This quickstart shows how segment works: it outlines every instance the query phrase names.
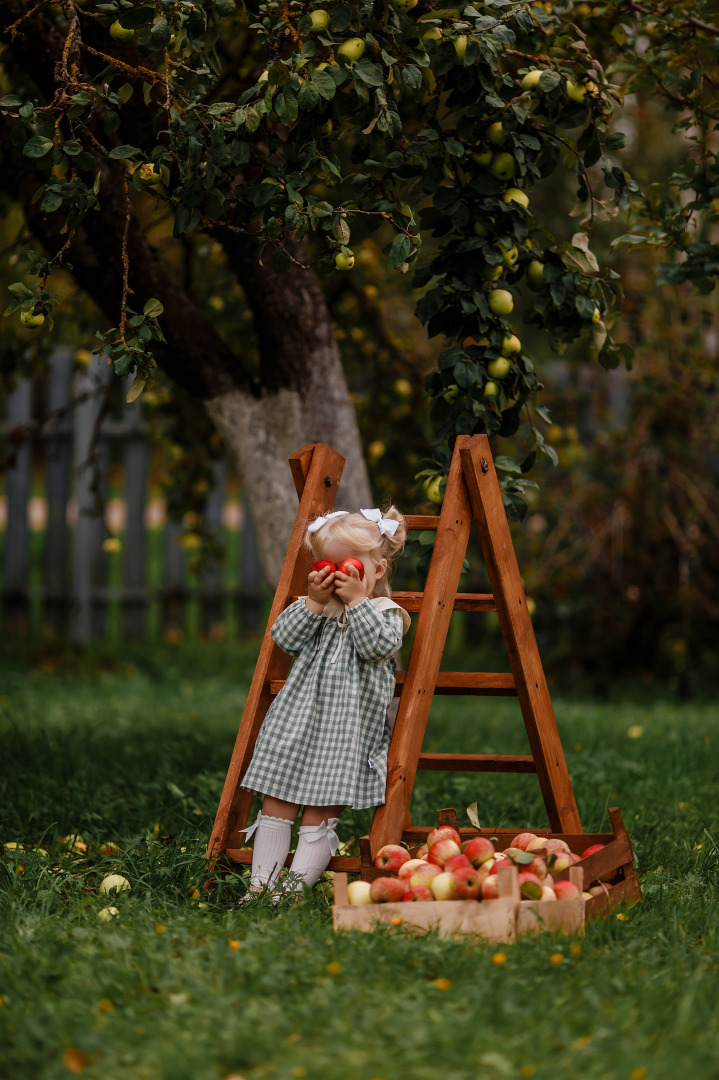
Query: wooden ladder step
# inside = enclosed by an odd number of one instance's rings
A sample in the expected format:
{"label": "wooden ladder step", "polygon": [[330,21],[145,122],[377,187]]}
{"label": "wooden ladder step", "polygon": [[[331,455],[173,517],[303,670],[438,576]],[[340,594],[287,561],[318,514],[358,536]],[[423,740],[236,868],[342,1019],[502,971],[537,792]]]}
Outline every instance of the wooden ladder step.
{"label": "wooden ladder step", "polygon": [[[509,673],[452,672],[439,672],[433,693],[441,695],[490,696],[516,696],[517,692],[513,675]],[[272,696],[277,695],[285,684],[285,679],[275,679],[269,681],[269,691]],[[395,676],[396,681],[395,696],[399,696],[405,679],[406,671],[396,671]]]}
{"label": "wooden ladder step", "polygon": [[486,755],[431,753],[421,753],[419,760],[418,769],[437,771],[498,772],[507,773],[536,773],[536,765],[531,755]]}
{"label": "wooden ladder step", "polygon": [[[495,601],[492,594],[457,593],[454,598],[453,611],[493,612],[497,611]],[[418,613],[424,593],[420,592],[403,591],[392,592],[392,599],[401,607],[409,613]],[[294,603],[300,596],[291,596],[290,601]]]}

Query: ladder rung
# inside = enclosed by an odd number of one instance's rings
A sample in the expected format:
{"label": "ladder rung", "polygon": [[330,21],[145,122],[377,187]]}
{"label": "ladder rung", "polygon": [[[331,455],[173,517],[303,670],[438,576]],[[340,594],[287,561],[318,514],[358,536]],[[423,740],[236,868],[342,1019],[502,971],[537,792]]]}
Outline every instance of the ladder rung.
{"label": "ladder rung", "polygon": [[419,760],[418,769],[430,770],[481,772],[536,773],[536,766],[532,755],[473,755],[434,753],[421,753]]}
{"label": "ladder rung", "polygon": [[[504,696],[516,696],[516,691],[514,676],[510,673],[456,672],[439,672],[435,686],[435,693],[440,694]],[[394,694],[398,696],[405,681],[406,671],[397,671],[395,675],[397,686]]]}
{"label": "ladder rung", "polygon": [[[492,594],[457,593],[454,598],[453,611],[469,611],[496,612],[496,605]],[[392,593],[392,599],[409,613],[418,613],[423,596],[423,592],[414,592],[398,591]],[[294,594],[291,598],[292,603],[300,597]]]}
{"label": "ladder rung", "polygon": [[[516,689],[513,675],[509,673],[445,672],[439,672],[434,692],[441,695],[492,696],[516,696]],[[285,684],[285,679],[276,679],[269,682],[270,695],[277,695]],[[395,674],[396,681],[395,696],[399,696],[407,672],[398,670]]]}
{"label": "ladder rung", "polygon": [[[334,856],[330,861],[327,869],[335,871],[358,872],[361,868],[361,860],[359,856]],[[226,847],[225,854],[233,861],[242,865],[247,865],[252,863],[253,852],[251,848],[244,848]],[[285,866],[291,866],[291,855],[285,861]]]}
{"label": "ladder rung", "polygon": [[439,515],[405,515],[406,526],[408,531],[414,531],[437,530],[440,519]]}
{"label": "ladder rung", "polygon": [[[496,604],[492,594],[457,593],[454,598],[453,611],[475,611],[492,612],[496,611]],[[400,606],[409,612],[418,612],[424,594],[420,592],[408,592],[398,591],[392,593],[392,599]]]}

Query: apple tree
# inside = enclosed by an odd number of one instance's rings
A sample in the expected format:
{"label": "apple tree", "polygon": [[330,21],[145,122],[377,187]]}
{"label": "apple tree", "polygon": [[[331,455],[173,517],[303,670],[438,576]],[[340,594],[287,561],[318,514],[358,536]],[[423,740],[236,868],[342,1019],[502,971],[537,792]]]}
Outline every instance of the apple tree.
{"label": "apple tree", "polygon": [[[369,240],[382,247],[389,266],[421,292],[415,311],[430,337],[442,340],[437,366],[425,380],[436,444],[434,462],[424,475],[438,498],[453,439],[460,433],[484,432],[525,444],[518,458],[498,454],[508,514],[521,519],[528,473],[539,455],[556,456],[544,436],[540,379],[513,320],[520,299],[557,348],[583,334],[597,361],[607,368],[631,359],[630,347],[613,342],[603,319],[620,290],[617,274],[600,266],[591,245],[594,220],[637,195],[636,186],[612,157],[623,137],[610,131],[610,120],[621,99],[574,8],[500,0],[440,7],[429,0],[312,4],[281,0],[235,5],[234,0],[58,1],[7,0],[4,8],[0,134],[6,163],[2,189],[22,210],[23,224],[15,249],[25,274],[13,283],[7,314],[22,335],[50,332],[58,301],[52,280],[68,274],[102,314],[96,347],[121,376],[133,374],[132,401],[162,379],[203,406],[239,462],[269,578],[277,575],[295,505],[285,457],[305,441],[321,438],[334,443],[347,457],[347,498],[360,503],[370,498],[355,418],[328,312],[327,293],[338,276],[355,273],[354,263]],[[247,355],[245,334],[219,333],[212,310],[187,285],[186,267],[208,243],[219,250],[251,313],[257,359]],[[556,236],[536,212],[533,187],[569,170],[576,176],[576,214]],[[609,22],[620,9],[634,25],[645,17],[639,4],[603,5]],[[634,78],[649,78],[636,48]],[[71,309],[77,289],[62,300]]]}

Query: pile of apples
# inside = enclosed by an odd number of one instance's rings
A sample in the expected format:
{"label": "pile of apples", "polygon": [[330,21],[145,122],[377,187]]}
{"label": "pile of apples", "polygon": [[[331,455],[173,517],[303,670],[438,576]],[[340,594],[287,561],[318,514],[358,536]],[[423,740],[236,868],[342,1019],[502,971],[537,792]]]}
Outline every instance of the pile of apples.
{"label": "pile of apples", "polygon": [[491,840],[480,835],[462,843],[459,833],[450,826],[441,826],[431,832],[413,858],[407,849],[399,845],[386,845],[375,855],[374,866],[397,875],[376,878],[372,883],[360,880],[351,882],[348,887],[348,902],[354,905],[395,902],[498,899],[498,868],[504,866],[517,865],[521,898],[528,900],[575,900],[582,896],[587,900],[604,891],[602,884],[581,894],[573,883],[563,880],[555,882],[550,871],[561,872],[605,845],[591,845],[580,856],[571,852],[566,842],[560,839],[540,837],[530,832],[519,833],[506,850],[497,852]]}

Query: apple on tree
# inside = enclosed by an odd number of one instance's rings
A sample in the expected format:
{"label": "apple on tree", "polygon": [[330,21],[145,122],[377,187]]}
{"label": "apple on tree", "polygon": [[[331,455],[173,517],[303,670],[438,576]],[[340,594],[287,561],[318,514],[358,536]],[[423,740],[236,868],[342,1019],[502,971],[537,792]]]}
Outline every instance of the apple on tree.
{"label": "apple on tree", "polygon": [[520,85],[523,90],[531,90],[537,87],[542,74],[542,69],[534,68],[527,72],[522,79]]}
{"label": "apple on tree", "polygon": [[355,259],[353,252],[348,254],[340,250],[335,256],[335,264],[337,269],[344,271],[352,269],[354,265]]}
{"label": "apple on tree", "polygon": [[351,62],[355,62],[362,58],[366,48],[364,40],[357,37],[352,37],[341,43],[337,50],[337,54],[344,60]]}
{"label": "apple on tree", "polygon": [[493,289],[488,296],[488,305],[493,314],[504,316],[509,315],[513,309],[514,305],[513,295],[507,290],[499,289]]}
{"label": "apple on tree", "polygon": [[483,397],[489,398],[491,397],[498,398],[500,395],[500,386],[494,381],[490,380],[485,385],[483,392]]}
{"label": "apple on tree", "polygon": [[520,205],[526,209],[529,207],[529,198],[526,193],[521,188],[511,187],[506,190],[503,196],[503,201],[508,205],[512,203]]}
{"label": "apple on tree", "polygon": [[457,59],[459,63],[463,64],[468,42],[467,35],[461,34],[454,39],[454,47]]}
{"label": "apple on tree", "polygon": [[505,357],[501,357],[490,361],[487,365],[487,371],[492,380],[505,378],[509,373],[511,369],[511,361]]}
{"label": "apple on tree", "polygon": [[517,335],[511,333],[504,336],[501,347],[501,351],[504,357],[515,355],[521,352],[521,341]]}
{"label": "apple on tree", "polygon": [[488,140],[495,145],[499,146],[504,144],[507,138],[507,133],[503,127],[501,121],[497,121],[489,126],[486,133]]}
{"label": "apple on tree", "polygon": [[407,12],[417,6],[418,0],[391,0],[391,5],[396,11]]}
{"label": "apple on tree", "polygon": [[514,176],[516,165],[514,157],[509,152],[501,152],[493,157],[489,170],[494,177],[500,180],[509,180]]}
{"label": "apple on tree", "polygon": [[109,32],[111,37],[115,40],[120,42],[127,41],[133,38],[135,33],[133,29],[124,27],[119,20],[115,20],[110,26]]}
{"label": "apple on tree", "polygon": [[38,329],[45,323],[45,316],[42,312],[36,313],[32,310],[20,312],[20,321],[23,326],[29,329]]}
{"label": "apple on tree", "polygon": [[326,9],[314,9],[310,14],[310,18],[312,23],[312,28],[315,33],[328,28],[330,24],[330,16]]}
{"label": "apple on tree", "polygon": [[540,289],[544,281],[544,264],[539,260],[534,259],[530,261],[527,267],[526,273],[528,284],[534,289]]}

